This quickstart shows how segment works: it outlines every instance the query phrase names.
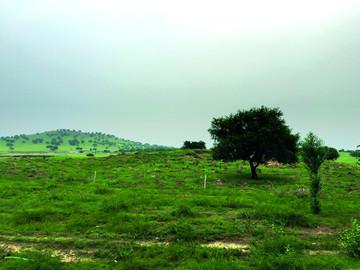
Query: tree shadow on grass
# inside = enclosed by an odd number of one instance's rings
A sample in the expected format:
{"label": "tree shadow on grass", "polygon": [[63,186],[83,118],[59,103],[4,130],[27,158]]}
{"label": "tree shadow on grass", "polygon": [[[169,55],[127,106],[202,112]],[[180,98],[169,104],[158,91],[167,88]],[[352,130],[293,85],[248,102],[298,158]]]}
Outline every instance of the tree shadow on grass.
{"label": "tree shadow on grass", "polygon": [[289,177],[290,176],[282,175],[275,175],[266,172],[258,174],[259,178],[257,179],[251,179],[251,173],[249,172],[245,172],[240,174],[238,173],[230,173],[224,174],[222,175],[222,179],[224,179],[227,185],[230,185],[235,187],[254,186],[258,186],[256,187],[262,186],[267,187],[276,185],[287,185],[295,180]]}

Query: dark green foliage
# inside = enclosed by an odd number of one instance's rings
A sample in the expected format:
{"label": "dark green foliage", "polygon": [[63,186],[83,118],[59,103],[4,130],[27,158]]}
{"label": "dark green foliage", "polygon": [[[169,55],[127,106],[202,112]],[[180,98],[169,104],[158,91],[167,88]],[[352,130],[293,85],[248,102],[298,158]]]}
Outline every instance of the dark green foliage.
{"label": "dark green foliage", "polygon": [[304,163],[306,167],[309,172],[310,180],[310,192],[311,196],[310,201],[310,208],[314,214],[319,214],[321,210],[321,205],[318,196],[319,192],[321,188],[321,182],[320,175],[318,174],[321,164],[326,160],[327,152],[328,151],[326,147],[323,147],[323,141],[314,134],[310,132],[301,144],[301,156]]}
{"label": "dark green foliage", "polygon": [[321,179],[319,175],[317,174],[310,174],[310,196],[311,194],[310,201],[310,207],[313,213],[315,214],[319,214],[321,210],[321,205],[319,200],[318,197],[319,192],[321,188]]}
{"label": "dark green foliage", "polygon": [[327,149],[323,147],[323,141],[314,134],[310,132],[301,144],[301,154],[302,160],[304,163],[309,172],[313,174],[317,174],[319,169],[322,164],[326,159],[327,153]]}
{"label": "dark green foliage", "polygon": [[31,141],[35,144],[44,142],[43,141],[43,139],[42,138],[38,138]]}
{"label": "dark green foliage", "polygon": [[244,160],[248,160],[250,164],[253,179],[257,178],[256,168],[261,164],[272,159],[284,163],[291,163],[297,161],[297,146],[299,138],[298,134],[291,134],[291,129],[287,126],[282,118],[282,113],[278,108],[272,109],[263,106],[260,108],[253,108],[247,111],[239,111],[226,117],[214,118],[211,124],[209,131],[212,137],[215,141],[215,145],[213,149],[213,155],[214,159],[227,161]]}
{"label": "dark green foliage", "polygon": [[321,204],[319,200],[318,196],[312,196],[314,197],[310,197],[310,208],[313,214],[320,214],[321,210]]}
{"label": "dark green foliage", "polygon": [[[360,150],[352,150],[354,151],[350,151],[350,155],[354,157],[360,158]],[[356,147],[358,147],[359,149],[360,145]]]}
{"label": "dark green foliage", "polygon": [[58,149],[58,146],[54,145],[48,145],[45,147],[50,149],[48,150],[55,151]]}
{"label": "dark green foliage", "polygon": [[356,219],[351,220],[351,229],[349,230],[344,230],[341,234],[340,239],[342,248],[351,256],[356,257],[360,257],[360,224],[358,224]]}
{"label": "dark green foliage", "polygon": [[74,146],[79,144],[81,142],[76,139],[72,139],[74,140],[70,140],[68,141],[70,145]]}
{"label": "dark green foliage", "polygon": [[[351,156],[357,158],[358,158],[358,165],[360,165],[360,151],[359,149],[357,150],[349,151],[350,155]],[[358,145],[357,148],[360,148],[360,145]]]}
{"label": "dark green foliage", "polygon": [[326,160],[337,160],[335,159],[339,158],[339,154],[337,150],[335,148],[324,146],[326,154]]}
{"label": "dark green foliage", "polygon": [[172,216],[181,217],[190,217],[194,216],[194,214],[190,207],[186,205],[182,204],[180,204],[178,208],[170,214],[174,215]]}
{"label": "dark green foliage", "polygon": [[183,146],[182,145],[181,149],[198,149],[202,150],[206,149],[206,146],[204,141],[184,141]]}

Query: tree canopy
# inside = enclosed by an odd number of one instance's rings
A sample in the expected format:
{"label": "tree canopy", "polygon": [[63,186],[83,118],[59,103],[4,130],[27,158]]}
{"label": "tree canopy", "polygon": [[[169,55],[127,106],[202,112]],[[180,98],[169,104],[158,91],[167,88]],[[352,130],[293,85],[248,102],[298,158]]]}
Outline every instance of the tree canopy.
{"label": "tree canopy", "polygon": [[209,132],[215,141],[213,151],[213,159],[228,161],[243,160],[248,160],[250,164],[253,179],[257,178],[256,168],[262,163],[272,160],[284,163],[291,163],[297,161],[297,150],[299,135],[291,133],[291,129],[287,126],[282,118],[283,113],[277,108],[272,109],[263,106],[260,108],[255,108],[245,111],[240,110],[235,114],[231,114],[227,116],[213,119]]}
{"label": "tree canopy", "polygon": [[318,137],[314,133],[310,132],[301,144],[301,158],[310,174],[310,180],[311,178],[310,187],[310,192],[312,199],[310,202],[310,208],[314,214],[319,214],[321,209],[321,205],[318,196],[319,192],[321,188],[321,182],[319,173],[318,173],[321,165],[326,159],[328,155],[329,148],[323,146],[323,141]]}
{"label": "tree canopy", "polygon": [[206,149],[206,146],[204,141],[184,141],[184,143],[182,147],[180,148],[183,149]]}
{"label": "tree canopy", "polygon": [[336,160],[340,156],[338,152],[335,148],[326,146],[324,146],[324,147],[326,154],[326,160]]}
{"label": "tree canopy", "polygon": [[327,148],[323,146],[323,141],[314,134],[315,133],[310,132],[301,144],[301,154],[302,160],[304,163],[309,172],[314,173],[312,174],[317,174],[319,170],[322,163],[326,160],[327,156],[328,149]]}

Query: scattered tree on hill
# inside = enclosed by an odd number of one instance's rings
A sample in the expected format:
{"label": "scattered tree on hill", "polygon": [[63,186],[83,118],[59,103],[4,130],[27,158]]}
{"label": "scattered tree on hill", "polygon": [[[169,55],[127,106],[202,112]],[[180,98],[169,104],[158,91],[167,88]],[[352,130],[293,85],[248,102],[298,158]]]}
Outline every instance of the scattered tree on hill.
{"label": "scattered tree on hill", "polygon": [[52,151],[54,151],[58,150],[58,146],[54,145],[47,145],[46,148],[48,148]]}
{"label": "scattered tree on hill", "polygon": [[[349,151],[350,155],[351,156],[359,159],[360,162],[360,149],[356,149],[358,150],[355,150]],[[359,144],[357,147],[358,148],[360,147],[360,146]]]}
{"label": "scattered tree on hill", "polygon": [[73,146],[80,144],[78,143],[80,142],[76,139],[72,139],[74,140],[69,140],[69,144]]}
{"label": "scattered tree on hill", "polygon": [[31,141],[35,144],[44,142],[43,141],[43,139],[41,138],[36,138],[38,139],[34,139]]}
{"label": "scattered tree on hill", "polygon": [[310,191],[311,197],[310,208],[314,214],[319,214],[321,210],[320,202],[318,198],[318,194],[321,188],[321,179],[319,174],[319,170],[322,163],[326,160],[327,152],[327,148],[323,146],[323,141],[311,132],[310,132],[301,144],[301,156],[303,163],[304,161],[305,166],[309,173],[310,179]]}
{"label": "scattered tree on hill", "polygon": [[27,135],[23,134],[19,135],[25,140],[29,140],[29,137]]}
{"label": "scattered tree on hill", "polygon": [[206,147],[205,142],[201,141],[184,141],[184,143],[182,147],[180,148],[183,149],[206,149]]}
{"label": "scattered tree on hill", "polygon": [[7,142],[6,144],[7,148],[8,146],[10,150],[13,151],[14,150],[14,146],[12,142]]}
{"label": "scattered tree on hill", "polygon": [[6,146],[10,148],[13,147],[13,143],[9,142],[5,144],[7,145]]}
{"label": "scattered tree on hill", "polygon": [[297,161],[297,150],[299,134],[291,134],[291,129],[287,126],[282,118],[282,112],[277,108],[271,109],[263,106],[260,108],[253,108],[247,111],[239,111],[235,114],[230,114],[229,116],[218,118],[214,118],[211,124],[210,133],[215,142],[213,150],[213,159],[228,161],[243,160],[249,160],[253,180],[257,178],[256,168],[262,163],[272,160],[284,163],[291,163]]}

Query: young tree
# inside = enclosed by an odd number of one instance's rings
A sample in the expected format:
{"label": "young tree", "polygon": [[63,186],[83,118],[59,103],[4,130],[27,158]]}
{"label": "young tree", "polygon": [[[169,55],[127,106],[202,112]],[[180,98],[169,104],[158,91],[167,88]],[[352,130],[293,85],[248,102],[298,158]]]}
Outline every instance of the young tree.
{"label": "young tree", "polygon": [[323,147],[323,141],[314,134],[310,132],[301,144],[301,154],[302,160],[304,163],[308,171],[313,174],[318,174],[318,172],[322,163],[326,160],[327,156],[327,148]]}
{"label": "young tree", "polygon": [[279,162],[290,163],[298,161],[296,156],[299,137],[299,134],[291,134],[291,129],[287,126],[282,118],[282,112],[277,108],[271,109],[263,106],[260,108],[253,108],[247,111],[239,111],[235,114],[230,114],[229,116],[218,118],[214,118],[211,124],[211,128],[208,130],[215,141],[213,152],[213,159],[228,161],[243,160],[248,160],[250,164],[252,175],[252,180],[257,178],[256,168],[261,164],[273,159]]}
{"label": "young tree", "polygon": [[319,170],[322,163],[326,160],[328,151],[326,147],[323,147],[323,141],[311,132],[310,132],[301,144],[301,158],[305,165],[305,166],[309,173],[310,179],[310,191],[311,197],[310,208],[314,214],[319,214],[321,210],[320,202],[318,198],[318,194],[321,188],[321,179],[319,174]]}

